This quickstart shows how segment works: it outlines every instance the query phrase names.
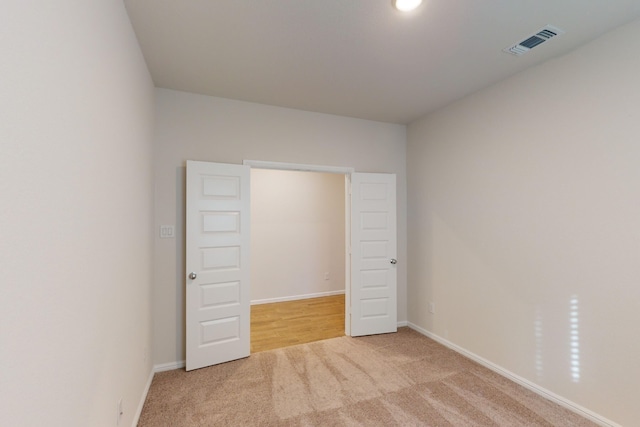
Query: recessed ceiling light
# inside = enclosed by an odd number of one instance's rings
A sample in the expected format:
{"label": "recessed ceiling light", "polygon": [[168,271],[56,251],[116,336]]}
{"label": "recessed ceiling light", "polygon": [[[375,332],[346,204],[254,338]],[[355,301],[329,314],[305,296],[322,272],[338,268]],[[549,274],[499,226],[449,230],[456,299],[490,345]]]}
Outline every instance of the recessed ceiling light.
{"label": "recessed ceiling light", "polygon": [[395,8],[401,11],[410,11],[418,7],[422,2],[422,0],[392,0],[392,3]]}

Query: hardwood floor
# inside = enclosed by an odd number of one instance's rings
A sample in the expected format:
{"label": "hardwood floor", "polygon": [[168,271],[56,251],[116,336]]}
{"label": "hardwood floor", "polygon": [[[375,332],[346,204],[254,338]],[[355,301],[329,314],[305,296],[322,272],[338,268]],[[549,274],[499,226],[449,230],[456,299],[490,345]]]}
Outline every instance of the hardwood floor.
{"label": "hardwood floor", "polygon": [[344,335],[345,313],[345,295],[332,296],[251,306],[251,353],[263,351],[337,337]]}

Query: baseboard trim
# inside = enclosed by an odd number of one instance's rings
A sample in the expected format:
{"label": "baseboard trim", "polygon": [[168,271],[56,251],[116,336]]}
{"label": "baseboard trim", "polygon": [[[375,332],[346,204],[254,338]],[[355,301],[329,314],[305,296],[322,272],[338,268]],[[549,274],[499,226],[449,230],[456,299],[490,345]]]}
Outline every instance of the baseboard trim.
{"label": "baseboard trim", "polygon": [[504,377],[569,410],[580,415],[597,424],[604,427],[622,427],[622,426],[580,405],[554,393],[536,384],[469,351],[437,335],[408,321],[408,327],[426,336],[455,351]]}
{"label": "baseboard trim", "polygon": [[153,368],[151,368],[149,376],[145,388],[143,392],[135,414],[132,423],[132,427],[136,427],[138,424],[143,408],[145,402],[155,373]]}
{"label": "baseboard trim", "polygon": [[154,373],[162,372],[167,371],[184,368],[186,365],[184,360],[180,360],[182,361],[178,361],[161,364],[154,365],[153,370]]}
{"label": "baseboard trim", "polygon": [[408,321],[399,321],[398,320],[397,325],[398,328],[403,327],[407,327],[408,325]]}
{"label": "baseboard trim", "polygon": [[340,290],[338,291],[331,291],[299,295],[273,298],[253,300],[249,303],[252,305],[257,305],[271,303],[290,301],[306,299],[321,297],[331,296],[345,294],[345,290]]}

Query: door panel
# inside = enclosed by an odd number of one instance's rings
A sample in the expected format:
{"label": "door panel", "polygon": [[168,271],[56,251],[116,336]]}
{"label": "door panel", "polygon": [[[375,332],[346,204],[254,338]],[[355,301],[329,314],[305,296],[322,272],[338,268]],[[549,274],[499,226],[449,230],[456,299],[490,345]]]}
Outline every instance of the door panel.
{"label": "door panel", "polygon": [[[250,351],[249,249],[250,238],[249,221],[249,190],[250,168],[246,166],[187,161],[186,245],[186,369],[190,370],[225,362],[248,356]],[[192,271],[196,276],[193,280],[189,276]]]}
{"label": "door panel", "polygon": [[352,269],[350,301],[351,305],[351,336],[357,336],[393,332],[397,331],[397,274],[395,260],[397,256],[396,219],[396,176],[391,174],[352,173],[351,200],[351,255]]}

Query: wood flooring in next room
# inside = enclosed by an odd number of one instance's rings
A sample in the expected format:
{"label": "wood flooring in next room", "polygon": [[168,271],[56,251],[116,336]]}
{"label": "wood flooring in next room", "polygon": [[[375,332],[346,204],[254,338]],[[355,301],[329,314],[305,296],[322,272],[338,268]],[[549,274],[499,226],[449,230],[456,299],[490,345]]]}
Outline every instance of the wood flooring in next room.
{"label": "wood flooring in next room", "polygon": [[344,336],[345,328],[345,295],[339,295],[266,304],[255,305],[251,306],[251,353],[255,353],[268,350]]}

